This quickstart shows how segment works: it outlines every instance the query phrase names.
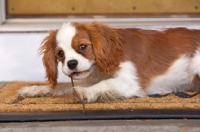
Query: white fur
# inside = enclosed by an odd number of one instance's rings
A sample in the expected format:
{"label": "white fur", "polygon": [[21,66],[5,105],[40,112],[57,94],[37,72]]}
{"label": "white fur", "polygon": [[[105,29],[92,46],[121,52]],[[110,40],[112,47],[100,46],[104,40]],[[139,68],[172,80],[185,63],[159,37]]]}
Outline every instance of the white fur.
{"label": "white fur", "polygon": [[18,92],[18,96],[23,98],[28,97],[43,96],[47,96],[51,94],[51,89],[48,85],[42,86],[38,86],[34,85],[34,86],[25,87],[19,90]]}
{"label": "white fur", "polygon": [[61,84],[57,85],[55,89],[50,88],[48,85],[40,86],[35,85],[33,86],[25,87],[19,90],[18,92],[18,96],[22,98],[29,97],[47,96],[60,96],[72,94],[71,84],[60,83]]}
{"label": "white fur", "polygon": [[190,74],[188,73],[188,69],[190,61],[190,59],[184,56],[181,57],[181,58],[174,62],[174,63],[165,74],[159,76],[153,79],[153,80],[150,85],[150,86],[147,87],[146,92],[149,94],[155,94],[175,92],[177,91],[184,90],[183,86],[189,83],[190,81]]}
{"label": "white fur", "polygon": [[64,23],[60,29],[59,30],[57,34],[56,39],[60,45],[60,43],[65,44],[65,46],[69,47],[67,48],[71,47],[71,44],[72,40],[76,33],[76,28],[74,26],[73,27],[71,23]]}
{"label": "white fur", "polygon": [[173,92],[184,91],[190,87],[194,78],[196,75],[200,75],[200,50],[198,49],[194,54],[193,58],[188,57],[185,55],[184,55],[174,62],[174,64],[170,67],[166,73],[155,78],[153,80],[150,85],[150,86],[147,87],[146,91],[148,95],[151,94],[158,94],[169,93]]}
{"label": "white fur", "polygon": [[[91,61],[85,58],[81,55],[76,52],[72,47],[72,40],[76,33],[76,30],[74,26],[69,23],[64,23],[63,25],[58,32],[57,36],[56,36],[58,44],[58,47],[62,48],[65,54],[65,61],[62,69],[63,71],[66,75],[70,75],[70,74],[75,71],[69,69],[67,65],[67,62],[70,60],[74,59],[78,61],[78,65],[76,69],[79,72],[89,70],[94,63],[94,61]],[[73,79],[80,79],[85,78],[86,75],[82,75],[84,76],[78,76]]]}
{"label": "white fur", "polygon": [[120,70],[112,77],[108,79],[103,80],[89,87],[75,87],[75,90],[79,95],[82,99],[85,96],[87,98],[87,102],[92,102],[96,101],[98,97],[102,97],[103,100],[107,99],[105,100],[120,98],[130,98],[135,96],[136,97],[141,97],[145,96],[145,94],[142,90],[141,92],[141,88],[139,85],[135,67],[133,63],[129,62],[124,62],[120,64]]}

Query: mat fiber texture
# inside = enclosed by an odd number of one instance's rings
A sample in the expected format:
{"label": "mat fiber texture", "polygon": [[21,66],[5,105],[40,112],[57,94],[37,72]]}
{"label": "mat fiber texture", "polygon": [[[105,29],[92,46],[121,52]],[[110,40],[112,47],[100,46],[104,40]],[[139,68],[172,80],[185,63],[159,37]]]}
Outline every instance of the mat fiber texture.
{"label": "mat fiber texture", "polygon": [[[77,98],[71,95],[70,96],[56,97],[44,97],[26,98],[16,103],[17,98],[17,93],[19,89],[25,86],[38,85],[43,85],[46,83],[22,82],[11,82],[6,85],[0,87],[0,112],[25,112],[46,111],[65,111],[78,110],[82,110],[82,105]],[[153,97],[137,98],[128,99],[117,101],[108,102],[104,103],[100,102],[88,104],[85,104],[85,106],[86,110],[114,110],[145,109],[200,109],[200,94],[197,95],[193,97],[187,98],[185,98],[179,97],[173,94],[169,94],[169,95],[157,98]],[[190,92],[186,94],[195,94]]]}

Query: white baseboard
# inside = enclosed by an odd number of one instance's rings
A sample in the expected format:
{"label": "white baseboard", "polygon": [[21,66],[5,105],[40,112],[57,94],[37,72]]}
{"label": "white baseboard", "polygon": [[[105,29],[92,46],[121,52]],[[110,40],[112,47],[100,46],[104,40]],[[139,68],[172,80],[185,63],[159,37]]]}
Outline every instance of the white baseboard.
{"label": "white baseboard", "polygon": [[101,17],[87,18],[37,18],[29,19],[31,18],[21,19],[7,19],[4,24],[0,25],[0,33],[7,32],[45,32],[49,30],[56,29],[57,29],[65,22],[74,22],[72,21],[81,22],[87,22],[96,21],[104,23],[112,27],[121,28],[128,28],[133,27],[137,28],[154,29],[159,29],[177,27],[185,27],[189,28],[200,29],[200,18],[189,17],[185,16],[187,17],[176,17],[156,18],[105,18]]}

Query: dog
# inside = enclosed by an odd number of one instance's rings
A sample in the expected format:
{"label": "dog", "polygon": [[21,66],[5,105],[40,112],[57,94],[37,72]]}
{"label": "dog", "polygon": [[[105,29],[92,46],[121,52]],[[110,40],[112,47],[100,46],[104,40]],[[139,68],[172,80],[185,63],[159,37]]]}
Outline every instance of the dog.
{"label": "dog", "polygon": [[[161,31],[155,30],[147,30],[135,28],[124,28],[118,29],[109,27],[101,23],[96,22],[86,23],[70,22],[68,23],[64,23],[60,29],[50,31],[48,36],[43,41],[40,48],[40,53],[43,54],[43,62],[46,69],[46,77],[48,80],[48,85],[35,86],[25,87],[19,90],[18,96],[24,98],[38,96],[61,96],[71,94],[75,91],[76,95],[80,97],[82,101],[89,103],[99,100],[104,100],[123,99],[137,97],[143,97],[154,94],[160,94],[180,92],[200,86],[195,85],[200,75],[200,30],[181,28],[169,28]],[[75,80],[75,85],[73,88],[70,83],[57,83],[58,71],[57,66],[60,61],[62,64],[62,72]]]}

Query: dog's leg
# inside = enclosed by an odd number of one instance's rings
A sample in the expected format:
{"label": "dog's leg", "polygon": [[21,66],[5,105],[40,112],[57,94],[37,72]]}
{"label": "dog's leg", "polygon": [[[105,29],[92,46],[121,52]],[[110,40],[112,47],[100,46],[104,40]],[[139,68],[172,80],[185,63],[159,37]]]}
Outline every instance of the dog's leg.
{"label": "dog's leg", "polygon": [[92,102],[96,101],[99,97],[106,100],[122,98],[130,98],[135,96],[136,97],[142,97],[146,95],[146,94],[141,88],[139,85],[138,79],[136,73],[136,69],[134,65],[130,62],[125,62],[120,64],[120,69],[113,78],[107,79],[100,82],[87,88],[85,87],[76,87],[74,88],[78,96],[80,96],[81,99],[86,102]]}
{"label": "dog's leg", "polygon": [[48,96],[60,96],[72,94],[72,90],[71,83],[60,83],[54,88],[52,88],[48,85],[42,85],[38,86],[36,85],[32,86],[24,87],[18,91],[18,97],[21,98],[31,97]]}
{"label": "dog's leg", "polygon": [[116,78],[117,79],[110,79],[102,81],[101,82],[96,84],[92,86],[87,88],[81,87],[76,87],[74,88],[78,96],[84,101],[88,103],[93,102],[94,102],[99,98],[103,101],[115,100],[123,98],[140,97],[142,97],[146,96],[146,93],[140,89],[140,88],[132,83],[130,83],[124,80],[120,80]]}

